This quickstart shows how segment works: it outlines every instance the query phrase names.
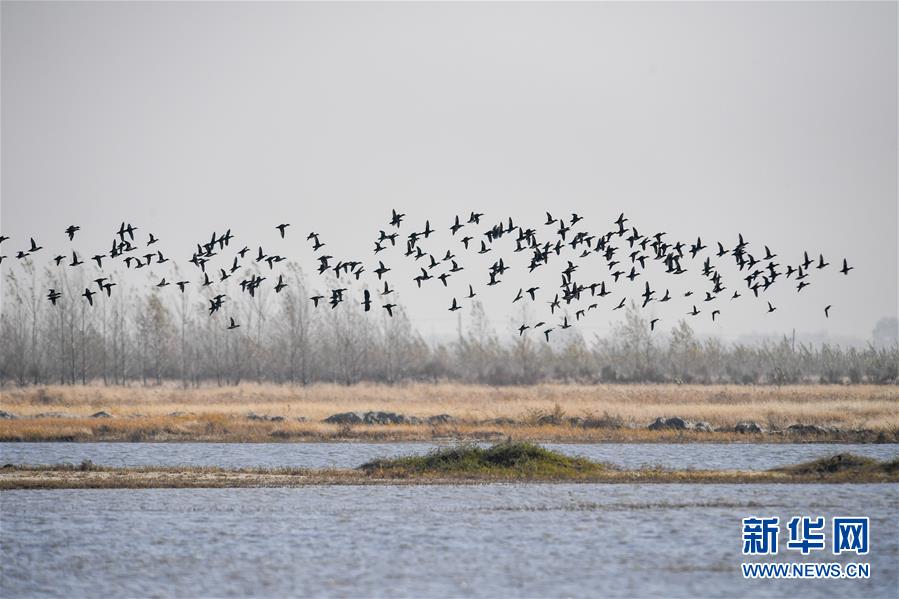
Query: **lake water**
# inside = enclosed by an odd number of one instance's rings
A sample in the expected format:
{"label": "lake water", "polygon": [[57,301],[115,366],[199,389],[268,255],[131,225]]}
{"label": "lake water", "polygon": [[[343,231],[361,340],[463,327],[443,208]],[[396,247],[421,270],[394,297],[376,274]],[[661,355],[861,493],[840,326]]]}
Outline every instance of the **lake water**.
{"label": "lake water", "polygon": [[[163,465],[217,466],[226,468],[259,467],[354,468],[374,458],[424,453],[438,446],[426,443],[276,443],[254,444],[226,443],[0,443],[0,464],[38,464],[77,463],[87,458],[99,465],[120,466]],[[673,469],[735,469],[760,470],[801,462],[842,452],[848,452],[880,459],[899,457],[899,444],[838,445],[834,444],[543,444],[549,448],[628,468],[655,465]]]}
{"label": "lake water", "polygon": [[[454,596],[505,597],[692,596],[895,597],[899,578],[896,520],[899,485],[695,485],[499,484],[463,486],[320,486],[286,489],[211,489],[7,491],[0,493],[0,596],[108,597],[113,596],[244,596],[429,597]],[[783,519],[802,514],[831,516],[864,515],[871,517],[870,580],[769,581],[743,580],[741,573],[741,518],[750,515],[777,515]],[[830,547],[807,558],[785,549],[783,532],[779,556],[764,561],[859,561],[830,555]]]}

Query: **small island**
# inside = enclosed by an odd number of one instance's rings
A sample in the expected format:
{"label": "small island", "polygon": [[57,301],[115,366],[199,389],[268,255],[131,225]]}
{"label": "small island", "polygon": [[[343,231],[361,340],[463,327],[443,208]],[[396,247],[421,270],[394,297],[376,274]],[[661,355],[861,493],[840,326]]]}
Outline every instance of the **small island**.
{"label": "small island", "polygon": [[704,484],[767,483],[807,484],[860,483],[899,483],[899,458],[883,461],[844,453],[800,464],[761,471],[729,470],[674,470],[657,468],[625,469],[579,457],[568,456],[532,443],[507,441],[488,447],[461,445],[437,450],[424,455],[374,460],[353,469],[227,469],[211,467],[168,467],[148,466],[133,468],[98,466],[86,460],[80,464],[32,465],[17,466],[8,464],[0,468],[0,490],[24,489],[193,488],[287,487],[315,485],[440,485],[507,483],[681,483]]}

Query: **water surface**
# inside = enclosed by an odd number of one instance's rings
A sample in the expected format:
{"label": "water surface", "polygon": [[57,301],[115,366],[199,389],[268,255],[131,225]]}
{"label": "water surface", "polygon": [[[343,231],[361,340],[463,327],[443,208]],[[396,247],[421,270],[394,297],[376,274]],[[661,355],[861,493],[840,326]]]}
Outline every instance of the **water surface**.
{"label": "water surface", "polygon": [[[474,486],[327,486],[286,489],[209,489],[9,491],[0,493],[0,596],[106,597],[111,596],[314,596],[487,597],[708,596],[895,597],[899,574],[896,521],[899,485],[687,485],[507,484]],[[752,581],[742,579],[740,519],[747,515],[778,515],[783,519],[803,514],[871,516],[870,580],[804,581]],[[848,561],[831,555],[829,548],[806,559]],[[782,547],[778,560],[798,561],[804,558]]]}

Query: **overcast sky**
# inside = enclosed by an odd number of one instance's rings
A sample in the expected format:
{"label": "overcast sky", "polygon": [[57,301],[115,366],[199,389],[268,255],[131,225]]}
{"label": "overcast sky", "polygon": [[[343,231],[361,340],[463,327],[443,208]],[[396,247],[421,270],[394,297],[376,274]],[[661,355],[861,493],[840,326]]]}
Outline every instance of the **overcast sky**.
{"label": "overcast sky", "polygon": [[[419,229],[427,217],[443,236],[429,248],[436,254],[451,246],[447,229],[456,213],[485,212],[485,221],[511,217],[522,224],[541,224],[547,209],[560,217],[579,212],[587,229],[607,231],[622,210],[642,233],[665,231],[674,239],[735,242],[740,231],[760,256],[763,243],[793,264],[806,249],[833,262],[799,295],[792,284],[771,291],[779,310],[767,315],[764,302],[723,302],[721,320],[690,319],[695,330],[724,336],[801,331],[867,338],[876,320],[897,312],[897,3],[537,4],[2,3],[2,207],[3,254],[12,255],[34,236],[52,253],[69,247],[61,231],[70,223],[82,226],[75,245],[82,251],[104,251],[122,219],[154,233],[172,256],[185,260],[197,241],[230,227],[241,245],[259,245],[312,265],[305,234],[315,229],[335,257],[371,259],[374,239],[395,206]],[[405,274],[394,281],[422,331],[439,334],[455,329],[455,318],[445,309],[466,283],[486,282],[486,260],[461,260],[467,269],[445,293],[435,280],[416,293],[410,265],[394,254],[384,261]],[[515,269],[482,295],[498,329],[520,314],[510,301],[528,278],[510,250],[505,255]],[[616,291],[582,327],[585,333],[604,332],[622,313],[610,311],[624,291]],[[646,310],[670,328],[695,302],[683,299]],[[683,292],[690,280],[659,277],[655,286]],[[846,278],[835,270],[844,255],[857,268]],[[282,221],[294,224],[282,243],[273,227]],[[555,269],[537,281],[547,290],[558,283]],[[742,283],[721,266],[731,290]],[[604,277],[605,267],[596,260],[594,280]],[[2,269],[17,267],[11,255]]]}

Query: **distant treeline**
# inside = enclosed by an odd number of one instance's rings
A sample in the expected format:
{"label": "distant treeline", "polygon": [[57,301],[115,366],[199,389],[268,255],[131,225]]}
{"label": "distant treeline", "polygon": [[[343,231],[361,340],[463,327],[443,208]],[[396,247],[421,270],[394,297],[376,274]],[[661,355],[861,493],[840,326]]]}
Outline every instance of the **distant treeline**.
{"label": "distant treeline", "polygon": [[[333,310],[324,302],[316,309],[308,298],[313,295],[299,267],[291,266],[282,292],[260,288],[253,299],[233,285],[223,310],[209,315],[209,298],[223,289],[207,293],[195,283],[183,294],[176,287],[154,288],[142,295],[120,282],[111,295],[97,294],[92,308],[80,294],[94,281],[78,268],[39,272],[28,263],[17,276],[10,272],[3,281],[0,380],[4,384],[82,384],[100,381],[110,384],[181,382],[186,386],[236,384],[244,381],[301,384],[317,382],[356,382],[451,381],[488,384],[529,384],[553,381],[578,382],[659,382],[769,384],[862,382],[894,385],[899,377],[899,354],[894,335],[886,346],[872,344],[864,349],[794,344],[788,339],[749,345],[724,343],[716,339],[699,340],[684,320],[666,334],[650,331],[649,323],[633,306],[608,337],[585,338],[574,325],[546,343],[538,333],[520,336],[514,331],[522,319],[501,323],[510,333],[498,335],[479,304],[475,301],[455,342],[428,345],[407,316],[399,299],[392,319],[383,309],[365,314],[357,301],[345,302]],[[45,297],[50,287],[63,293],[54,307]],[[227,330],[230,316],[240,322],[240,328]]]}

